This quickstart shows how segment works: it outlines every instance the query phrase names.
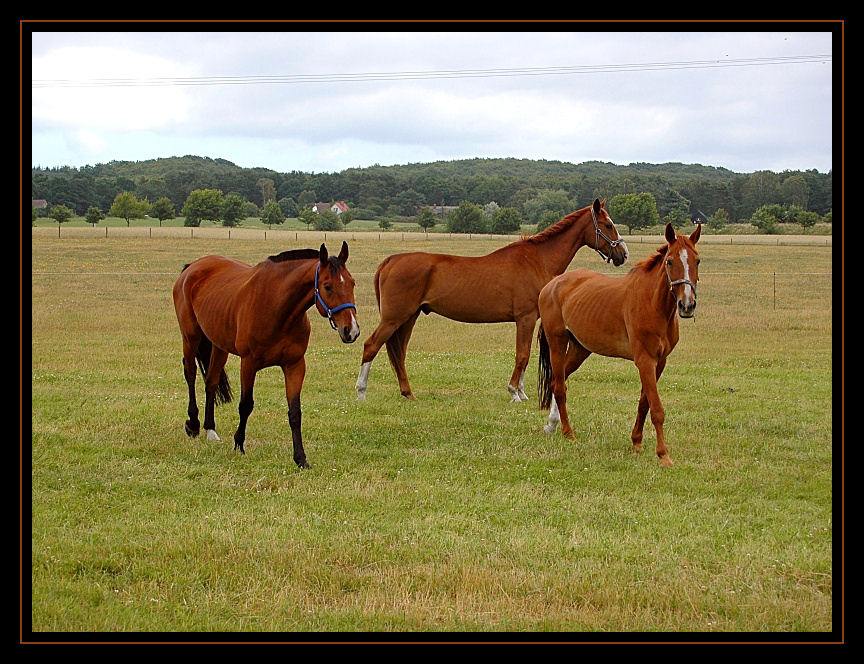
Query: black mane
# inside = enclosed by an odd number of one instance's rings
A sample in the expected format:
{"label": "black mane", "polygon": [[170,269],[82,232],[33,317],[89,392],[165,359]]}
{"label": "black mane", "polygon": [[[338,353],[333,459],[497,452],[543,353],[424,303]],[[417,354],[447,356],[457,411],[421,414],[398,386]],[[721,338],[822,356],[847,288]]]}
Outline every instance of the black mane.
{"label": "black mane", "polygon": [[[319,250],[313,249],[296,249],[294,250],[288,250],[268,257],[269,261],[276,263],[295,260],[319,259],[320,254]],[[335,256],[329,256],[328,260],[330,268],[333,273],[338,273],[342,265],[341,261]]]}
{"label": "black mane", "polygon": [[299,260],[315,258],[319,257],[319,250],[311,249],[297,249],[284,251],[276,255],[270,255],[267,259],[273,262],[282,262],[292,260]]}

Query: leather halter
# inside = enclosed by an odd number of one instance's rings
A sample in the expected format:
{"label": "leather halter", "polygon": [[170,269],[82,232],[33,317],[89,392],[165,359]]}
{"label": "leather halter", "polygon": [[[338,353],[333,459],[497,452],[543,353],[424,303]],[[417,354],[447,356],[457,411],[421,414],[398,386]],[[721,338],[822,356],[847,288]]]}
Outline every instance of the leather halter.
{"label": "leather halter", "polygon": [[679,279],[673,281],[669,273],[669,266],[664,260],[664,265],[668,282],[670,287],[670,292],[674,292],[674,286],[678,285],[683,284],[689,285],[693,289],[694,299],[696,295],[696,285],[688,279],[683,278]]}
{"label": "leather halter", "polygon": [[[599,227],[595,214],[593,204],[590,209],[593,223],[595,230],[595,251],[608,263],[612,261],[611,250],[613,249],[623,242],[622,238],[615,240],[610,239]],[[610,245],[610,252],[608,256],[599,249],[599,238],[602,238]]]}
{"label": "leather halter", "polygon": [[354,303],[345,303],[331,309],[323,300],[320,295],[318,287],[318,277],[320,265],[320,261],[316,265],[314,280],[314,291],[316,300],[319,302],[325,311],[329,322],[332,329],[339,331],[332,319],[333,314],[347,308],[357,309]]}

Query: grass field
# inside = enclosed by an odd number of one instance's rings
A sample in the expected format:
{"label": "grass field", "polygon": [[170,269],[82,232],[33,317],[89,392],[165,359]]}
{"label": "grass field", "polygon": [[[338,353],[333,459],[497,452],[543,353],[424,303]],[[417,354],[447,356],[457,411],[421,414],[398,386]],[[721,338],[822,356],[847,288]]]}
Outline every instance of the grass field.
{"label": "grass field", "polygon": [[[504,240],[349,238],[361,333],[358,343],[346,347],[314,311],[302,400],[304,440],[312,469],[300,472],[293,463],[281,370],[270,368],[259,373],[244,457],[233,451],[230,439],[238,420],[235,403],[216,408],[219,443],[187,438],[180,339],[171,299],[171,287],[183,263],[212,252],[254,263],[285,249],[318,244],[302,236],[270,234],[267,239],[50,237],[34,232],[32,242],[32,449],[23,455],[32,465],[32,627],[34,631],[489,632],[830,632],[838,619],[833,610],[832,290],[831,247],[701,244],[699,307],[694,321],[681,321],[681,339],[659,384],[674,469],[659,469],[649,421],[642,455],[632,453],[629,436],[639,394],[639,378],[631,362],[592,356],[569,381],[569,405],[577,443],[540,432],[546,418],[533,401],[511,405],[505,385],[512,370],[516,328],[511,324],[467,325],[432,315],[417,321],[406,364],[418,402],[403,399],[384,352],[373,363],[366,402],[357,402],[354,387],[364,340],[378,322],[371,277],[379,261],[392,252],[415,249],[479,255],[503,245]],[[622,275],[585,248],[571,264]],[[535,396],[536,346],[526,375],[526,391]],[[656,244],[631,244],[631,262],[648,255]],[[239,360],[232,356],[226,369],[239,394]]]}

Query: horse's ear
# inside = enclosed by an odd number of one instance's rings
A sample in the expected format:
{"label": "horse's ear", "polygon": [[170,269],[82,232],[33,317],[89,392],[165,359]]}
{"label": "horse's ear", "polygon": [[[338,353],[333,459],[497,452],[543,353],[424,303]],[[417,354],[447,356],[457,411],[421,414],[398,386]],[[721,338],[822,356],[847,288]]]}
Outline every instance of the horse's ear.
{"label": "horse's ear", "polygon": [[668,222],[665,228],[665,237],[668,243],[671,244],[676,240],[676,234],[673,226],[671,222]]}
{"label": "horse's ear", "polygon": [[349,252],[347,242],[343,240],[342,246],[340,252],[338,256],[339,260],[344,264],[346,263],[348,258]]}
{"label": "horse's ear", "polygon": [[593,209],[595,213],[595,214],[599,212],[601,208],[604,204],[605,202],[605,198],[603,203],[598,199],[600,198],[595,198],[593,202]]}
{"label": "horse's ear", "polygon": [[601,202],[601,206],[602,208],[606,208],[607,199],[605,196],[604,198]]}
{"label": "horse's ear", "polygon": [[328,253],[326,247],[324,243],[320,247],[319,254],[319,258],[322,265],[326,265],[328,261]]}
{"label": "horse's ear", "polygon": [[698,240],[701,234],[701,229],[702,225],[700,223],[690,236],[690,240],[695,244]]}

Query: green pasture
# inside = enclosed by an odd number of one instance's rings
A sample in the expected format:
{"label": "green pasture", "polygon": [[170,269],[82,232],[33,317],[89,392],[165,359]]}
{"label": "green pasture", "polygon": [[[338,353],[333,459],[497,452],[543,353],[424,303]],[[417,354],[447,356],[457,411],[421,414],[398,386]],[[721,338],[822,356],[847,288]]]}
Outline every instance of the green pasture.
{"label": "green pasture", "polygon": [[[354,388],[364,340],[379,322],[371,276],[385,255],[413,249],[480,255],[508,240],[386,235],[327,234],[331,251],[348,237],[361,331],[359,342],[344,346],[314,309],[303,397],[303,434],[311,470],[299,471],[293,462],[282,374],[278,367],[259,372],[243,457],[230,442],[238,417],[235,403],[216,407],[219,443],[185,436],[186,389],[170,289],[184,262],[214,252],[254,263],[282,250],[320,244],[320,234],[269,233],[262,237],[57,237],[34,231],[32,241],[31,441],[24,449],[24,472],[32,471],[28,509],[32,559],[24,570],[34,632],[266,632],[269,640],[287,632],[549,632],[545,640],[581,640],[577,632],[602,633],[829,632],[837,626],[833,604],[832,247],[700,244],[702,262],[696,319],[681,322],[681,339],[659,384],[673,469],[659,468],[649,420],[643,454],[633,454],[629,437],[641,388],[632,362],[592,356],[569,381],[569,408],[577,442],[540,431],[548,415],[536,408],[536,342],[525,383],[532,401],[511,405],[506,387],[514,361],[515,325],[463,325],[432,314],[417,321],[406,364],[417,402],[402,399],[384,351],[372,365],[366,402],[357,402]],[[624,274],[584,247],[570,266]],[[630,244],[631,263],[651,253],[660,240]],[[233,356],[226,369],[239,399],[239,360]]]}

